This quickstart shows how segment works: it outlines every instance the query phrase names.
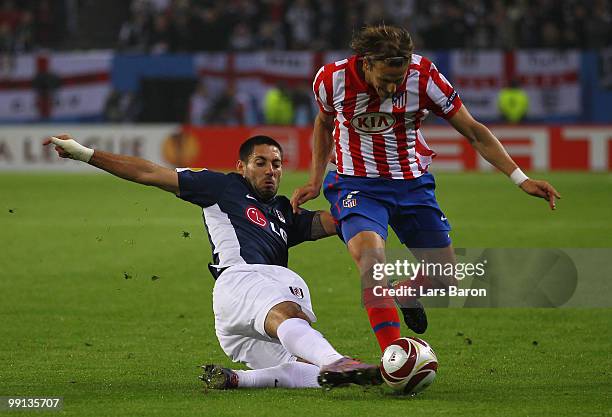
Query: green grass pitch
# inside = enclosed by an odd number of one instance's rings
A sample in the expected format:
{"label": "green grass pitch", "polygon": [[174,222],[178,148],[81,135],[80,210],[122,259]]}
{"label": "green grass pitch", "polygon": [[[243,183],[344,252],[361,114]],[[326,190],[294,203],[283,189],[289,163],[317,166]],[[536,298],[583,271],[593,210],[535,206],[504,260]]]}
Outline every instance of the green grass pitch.
{"label": "green grass pitch", "polygon": [[[417,398],[398,397],[386,390],[354,387],[326,392],[318,390],[247,390],[202,393],[196,365],[215,362],[230,365],[214,335],[211,299],[212,281],[205,267],[211,256],[198,208],[159,190],[133,184],[104,175],[35,174],[0,174],[0,396],[64,396],[64,414],[74,416],[192,416],[319,416],[612,416],[612,309],[429,309],[430,328],[424,337],[435,349],[441,362],[436,382]],[[612,175],[566,173],[544,174],[563,195],[556,212],[550,212],[544,201],[525,196],[500,174],[438,174],[438,198],[453,226],[452,238],[456,247],[612,247]],[[319,321],[316,325],[340,351],[370,361],[378,361],[379,351],[359,302],[358,276],[340,240],[332,238],[291,249],[291,265],[309,284]],[[286,173],[281,191],[288,193],[307,178],[304,173]],[[326,208],[322,197],[307,207]],[[391,239],[388,246],[399,247],[398,241]]]}

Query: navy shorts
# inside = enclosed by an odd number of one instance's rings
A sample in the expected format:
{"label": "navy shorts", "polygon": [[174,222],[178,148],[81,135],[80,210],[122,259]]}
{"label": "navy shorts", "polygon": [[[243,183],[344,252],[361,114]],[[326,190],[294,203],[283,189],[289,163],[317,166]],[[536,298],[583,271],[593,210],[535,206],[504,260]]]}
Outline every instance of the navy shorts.
{"label": "navy shorts", "polygon": [[452,229],[435,198],[435,181],[432,174],[427,173],[416,179],[402,180],[346,176],[330,171],[324,181],[324,195],[331,205],[331,213],[338,223],[338,232],[344,242],[348,242],[353,236],[362,231],[374,231],[386,240],[389,224],[402,243],[411,248],[440,248],[449,246],[451,242],[448,232]]}

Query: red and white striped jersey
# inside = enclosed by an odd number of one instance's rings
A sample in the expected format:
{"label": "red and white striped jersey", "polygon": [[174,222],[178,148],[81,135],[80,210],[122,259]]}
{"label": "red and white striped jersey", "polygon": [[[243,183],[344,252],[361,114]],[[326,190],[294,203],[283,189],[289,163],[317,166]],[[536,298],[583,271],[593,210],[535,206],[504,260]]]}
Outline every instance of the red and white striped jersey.
{"label": "red and white striped jersey", "polygon": [[335,141],[335,156],[338,173],[362,177],[382,177],[396,179],[406,179],[417,178],[425,173],[435,154],[427,145],[419,129],[422,120],[432,111],[438,116],[449,119],[461,108],[462,102],[452,86],[429,59],[414,54],[406,77],[393,96],[381,101],[374,88],[368,85],[357,67],[363,63],[359,57],[355,56],[323,66],[318,72],[313,83],[313,90],[321,111],[335,116],[333,136]]}

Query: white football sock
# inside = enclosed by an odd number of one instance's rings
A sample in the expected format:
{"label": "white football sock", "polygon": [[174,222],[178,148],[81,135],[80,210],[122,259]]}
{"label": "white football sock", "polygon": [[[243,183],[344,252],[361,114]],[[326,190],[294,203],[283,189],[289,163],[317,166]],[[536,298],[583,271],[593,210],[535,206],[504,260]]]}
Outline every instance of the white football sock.
{"label": "white football sock", "polygon": [[339,354],[323,336],[321,333],[311,327],[307,321],[299,318],[291,318],[282,322],[277,329],[277,334],[281,343],[292,355],[305,360],[320,367],[330,364],[344,357]]}
{"label": "white football sock", "polygon": [[264,388],[268,387],[289,388],[320,388],[317,379],[320,371],[319,367],[311,364],[299,362],[289,362],[274,367],[254,370],[239,370],[235,371],[238,375],[239,379],[238,386],[241,388]]}

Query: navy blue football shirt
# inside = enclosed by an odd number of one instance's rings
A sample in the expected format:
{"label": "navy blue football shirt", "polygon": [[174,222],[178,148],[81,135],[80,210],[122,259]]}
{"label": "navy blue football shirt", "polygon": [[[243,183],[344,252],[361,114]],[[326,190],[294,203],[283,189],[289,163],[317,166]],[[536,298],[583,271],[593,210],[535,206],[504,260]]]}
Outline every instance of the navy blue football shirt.
{"label": "navy blue football shirt", "polygon": [[288,248],[311,239],[311,229],[313,218],[316,212],[304,210],[298,214],[293,213],[289,200],[284,196],[277,196],[266,202],[260,200],[248,182],[240,174],[234,173],[225,174],[207,170],[197,170],[177,168],[179,184],[179,198],[197,205],[203,208],[203,218],[213,252],[213,263],[210,269],[216,279],[222,269],[239,264],[263,264],[287,267],[288,257]]}

